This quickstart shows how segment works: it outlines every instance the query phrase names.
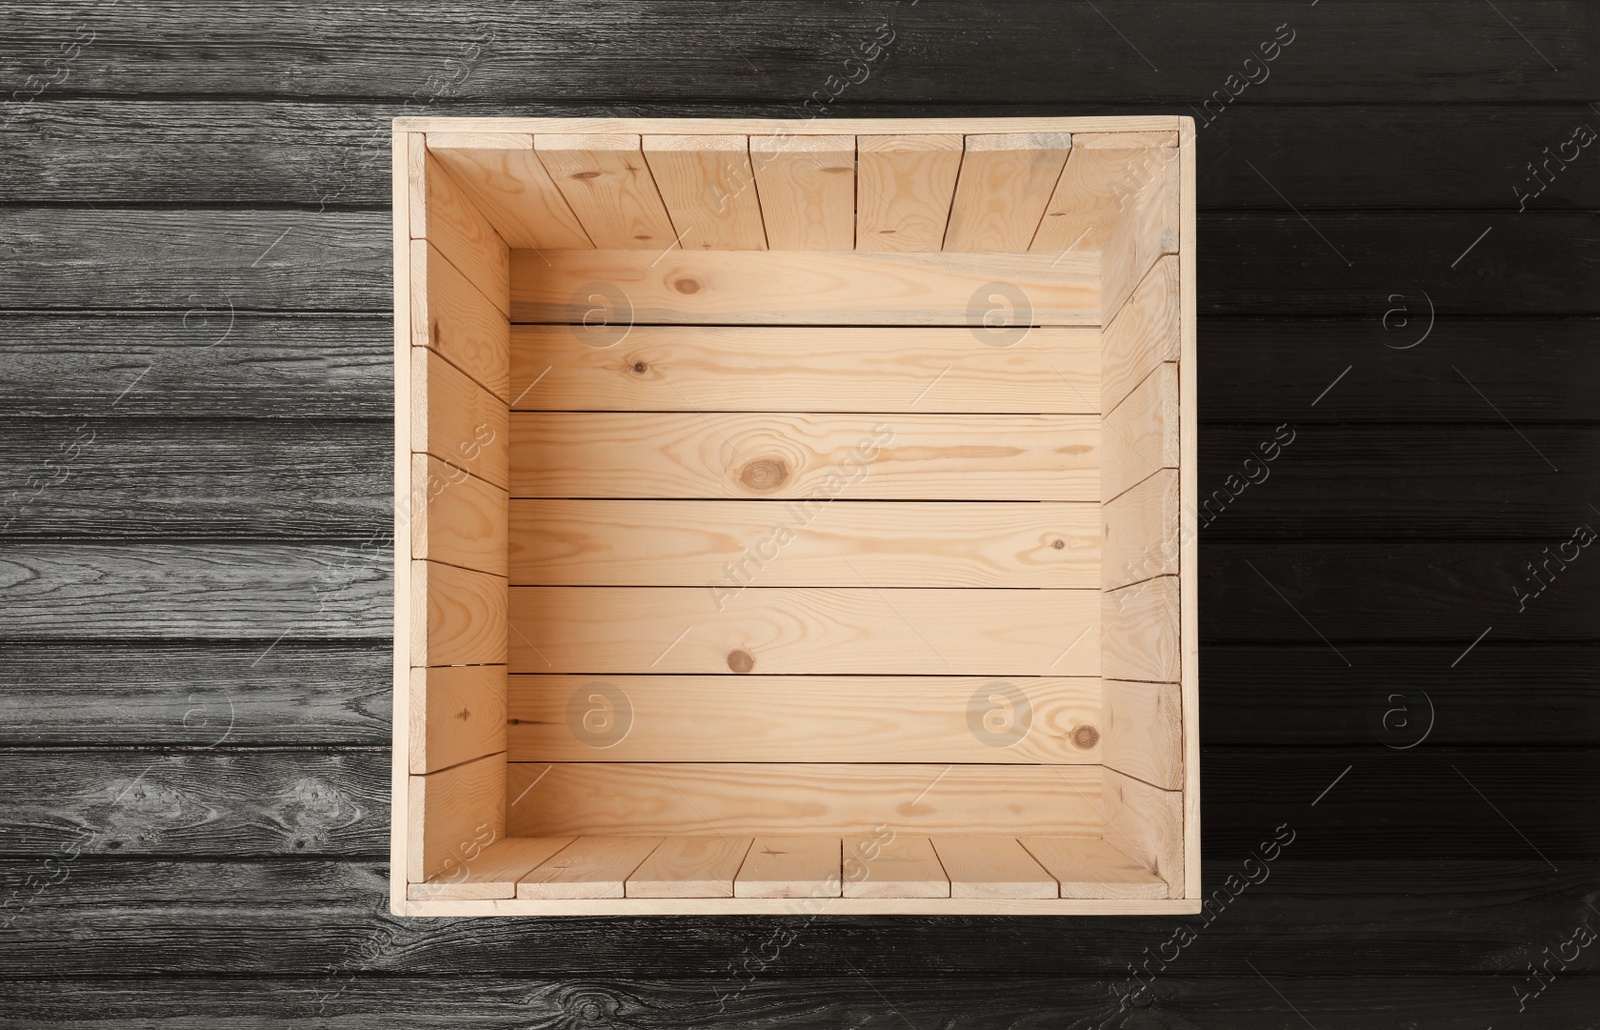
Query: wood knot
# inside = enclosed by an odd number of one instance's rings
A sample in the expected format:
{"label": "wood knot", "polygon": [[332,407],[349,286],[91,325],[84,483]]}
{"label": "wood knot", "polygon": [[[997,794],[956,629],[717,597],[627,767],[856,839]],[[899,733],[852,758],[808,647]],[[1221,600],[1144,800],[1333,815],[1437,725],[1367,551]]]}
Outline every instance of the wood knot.
{"label": "wood knot", "polygon": [[639,375],[644,375],[649,369],[649,365],[645,362],[641,361],[637,361],[632,364],[631,368],[632,372]]}
{"label": "wood knot", "polygon": [[1093,725],[1084,724],[1075,728],[1071,734],[1072,744],[1079,749],[1086,750],[1092,749],[1099,743],[1100,735],[1097,729]]}
{"label": "wood knot", "polygon": [[686,295],[691,295],[699,292],[702,287],[699,281],[690,277],[685,277],[674,281],[672,285],[679,292]]}
{"label": "wood knot", "polygon": [[751,672],[754,667],[754,659],[746,650],[738,649],[729,653],[727,657],[727,664],[734,673],[745,674]]}
{"label": "wood knot", "polygon": [[577,180],[586,180],[596,178],[600,176],[600,171],[590,171],[574,172],[570,177]]}
{"label": "wood knot", "polygon": [[430,329],[430,338],[433,345],[437,348],[441,340],[441,327],[438,319],[434,319],[431,324]]}
{"label": "wood knot", "polygon": [[740,482],[748,489],[758,492],[769,492],[779,488],[789,479],[789,468],[782,459],[758,459],[747,463],[740,474]]}
{"label": "wood knot", "polygon": [[1066,545],[1064,540],[1057,539],[1052,541],[1050,545],[1053,549],[1060,550],[1064,549]]}

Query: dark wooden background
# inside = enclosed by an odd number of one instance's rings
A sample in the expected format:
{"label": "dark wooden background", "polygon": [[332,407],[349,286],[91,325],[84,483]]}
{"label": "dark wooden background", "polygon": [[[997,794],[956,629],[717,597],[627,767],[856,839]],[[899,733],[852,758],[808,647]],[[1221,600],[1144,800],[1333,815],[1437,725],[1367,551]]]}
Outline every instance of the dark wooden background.
{"label": "dark wooden background", "polygon": [[[1600,521],[1599,146],[1530,175],[1582,126],[1600,134],[1600,13],[1578,0],[1028,1],[1018,2],[264,4],[106,0],[2,5],[0,93],[0,634],[0,1023],[7,1026],[704,1027],[1570,1028],[1600,1026],[1599,946],[1537,982],[1528,972],[1599,921],[1600,551],[1585,550],[1538,595],[1525,567]],[[1296,439],[1201,535],[1205,885],[1218,888],[1281,823],[1297,834],[1264,883],[1248,888],[1170,964],[1140,1005],[1119,1010],[1111,989],[1186,920],[916,918],[398,921],[387,914],[391,373],[388,119],[398,114],[792,115],[810,105],[850,116],[1194,113],[1265,41],[1294,39],[1198,136],[1202,490],[1218,488],[1282,422]],[[849,58],[887,22],[896,38],[863,80]]]}

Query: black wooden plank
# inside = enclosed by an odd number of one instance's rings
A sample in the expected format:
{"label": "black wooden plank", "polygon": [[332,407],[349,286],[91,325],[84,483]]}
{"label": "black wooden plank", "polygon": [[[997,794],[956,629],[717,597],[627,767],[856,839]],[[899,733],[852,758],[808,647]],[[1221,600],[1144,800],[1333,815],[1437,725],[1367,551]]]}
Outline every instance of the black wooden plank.
{"label": "black wooden plank", "polygon": [[[41,859],[0,862],[0,882],[25,886],[26,898],[0,948],[6,968],[47,969],[78,983],[97,975],[342,976],[548,976],[565,978],[681,976],[761,982],[840,975],[943,976],[955,971],[992,975],[1097,975],[1123,985],[1129,969],[1186,925],[1198,936],[1165,975],[1237,977],[1248,960],[1269,976],[1392,977],[1410,973],[1480,973],[1514,979],[1590,915],[1585,901],[1600,870],[1593,862],[1563,862],[1559,872],[1533,861],[1325,861],[1311,853],[1300,819],[1289,818],[1297,834],[1272,863],[1247,866],[1255,881],[1225,903],[1214,899],[1212,917],[953,918],[807,917],[803,909],[788,917],[396,919],[388,914],[382,864],[311,861],[166,862],[59,858],[47,871]],[[1229,875],[1244,876],[1251,850],[1206,864],[1206,885],[1221,890]],[[35,893],[27,878],[57,881]]]}
{"label": "black wooden plank", "polygon": [[284,316],[231,312],[224,301],[217,308],[186,313],[0,314],[0,361],[7,372],[0,380],[0,408],[11,417],[177,418],[372,419],[387,421],[393,417],[393,327],[389,316]]}
{"label": "black wooden plank", "polygon": [[0,729],[0,747],[38,747],[144,745],[203,747],[269,745],[312,746],[388,746],[390,735],[393,673],[391,648],[388,644],[303,642],[285,639],[266,654],[261,642],[0,643],[0,695],[7,698],[7,717]]}
{"label": "black wooden plank", "polygon": [[72,534],[104,539],[130,536],[340,540],[387,532],[393,515],[392,428],[389,424],[291,420],[165,422],[148,420],[106,420],[90,407],[80,417],[0,423],[0,535],[33,537]]}
{"label": "black wooden plank", "polygon": [[1296,975],[1265,982],[1254,975],[1203,977],[1164,975],[1124,1006],[1121,981],[1062,974],[1035,978],[942,975],[934,979],[881,973],[868,979],[841,964],[837,974],[793,980],[739,973],[729,976],[633,979],[601,974],[577,982],[541,977],[408,978],[354,977],[337,970],[321,979],[271,979],[133,978],[96,982],[0,981],[0,998],[17,1030],[41,1027],[91,1030],[112,1019],[155,1029],[238,1023],[265,1028],[300,1028],[318,1022],[345,1030],[391,1030],[399,1023],[417,1030],[529,1027],[749,1028],[807,1030],[818,1027],[938,1027],[942,1030],[1014,1030],[1019,1027],[1134,1028],[1172,1027],[1187,1030],[1283,1030],[1299,1011],[1318,1030],[1369,1030],[1379,1018],[1389,1025],[1445,1030],[1483,1030],[1485,1018],[1514,1019],[1525,1010],[1548,1027],[1590,1027],[1600,985],[1574,968],[1523,1006],[1508,987],[1535,988],[1513,976],[1415,976],[1365,979]]}
{"label": "black wooden plank", "polygon": [[[1201,421],[1462,421],[1495,420],[1494,409],[1518,426],[1550,420],[1593,420],[1598,412],[1591,398],[1572,384],[1600,380],[1600,325],[1592,319],[1482,319],[1438,318],[1430,323],[1428,298],[1414,289],[1400,288],[1382,298],[1384,309],[1359,320],[1203,318],[1199,323],[1199,400]],[[1201,445],[1206,448],[1209,430],[1202,430]]]}
{"label": "black wooden plank", "polygon": [[1201,649],[1201,735],[1207,746],[1241,745],[1280,747],[1384,744],[1397,749],[1431,746],[1600,746],[1600,707],[1595,701],[1600,672],[1600,647],[1593,645],[1498,645],[1485,640],[1459,666],[1451,667],[1461,649],[1440,647],[1341,646],[1349,666],[1318,640],[1314,645],[1276,646],[1214,645]]}
{"label": "black wooden plank", "polygon": [[[425,112],[437,97],[487,98],[506,104],[582,98],[617,103],[670,99],[721,100],[848,98],[853,102],[946,101],[1069,105],[1095,101],[1169,101],[1186,114],[1188,103],[1242,89],[1241,103],[1319,102],[1333,95],[1349,102],[1590,100],[1597,61],[1594,9],[1575,0],[1518,3],[1502,18],[1491,5],[1446,0],[1377,2],[1297,9],[1262,3],[1197,2],[1116,5],[1116,11],[1038,0],[996,6],[977,0],[915,6],[888,2],[767,3],[730,9],[711,2],[630,3],[626,18],[602,3],[569,2],[510,9],[485,1],[422,8],[273,10],[232,2],[196,7],[172,0],[98,7],[89,12],[38,2],[12,5],[15,62],[60,96],[135,94],[386,97]],[[65,77],[44,62],[73,40],[86,40]],[[1290,42],[1263,71],[1242,64],[1275,39]],[[1261,84],[1247,88],[1227,80],[1247,73]]]}
{"label": "black wooden plank", "polygon": [[[1201,544],[1200,609],[1202,643],[1326,643],[1332,653],[1347,643],[1432,642],[1446,648],[1459,643],[1458,656],[1482,635],[1495,642],[1556,642],[1600,639],[1594,612],[1600,597],[1600,562],[1593,553],[1572,544],[1565,553],[1579,552],[1576,561],[1559,571],[1561,546],[1572,538],[1561,532],[1541,541],[1357,543]],[[1557,557],[1536,582],[1527,565],[1548,560],[1544,548]],[[1470,654],[1459,663],[1470,669]],[[1600,530],[1600,518],[1589,523]]]}
{"label": "black wooden plank", "polygon": [[7,604],[0,611],[0,633],[9,639],[66,640],[141,638],[261,640],[262,648],[280,638],[385,639],[392,631],[392,552],[381,538],[334,544],[230,544],[221,542],[108,544],[9,543],[0,559],[0,586],[6,590]]}
{"label": "black wooden plank", "polygon": [[[1561,162],[1562,143],[1570,156],[1587,154],[1572,141],[1575,129],[1600,127],[1600,118],[1586,105],[1257,106],[1240,102],[1205,127],[1198,140],[1197,201],[1202,210],[1249,208],[1283,211],[1286,196],[1301,210],[1367,208],[1491,208],[1505,211],[1600,207],[1600,161],[1584,156]],[[0,183],[0,203],[127,204],[388,206],[390,198],[387,127],[399,104],[230,100],[58,100],[46,92],[9,127],[10,138],[34,142],[11,149],[13,174]],[[795,117],[786,103],[651,103],[619,108],[587,103],[505,105],[440,98],[427,111],[445,115]],[[1016,115],[1014,104],[926,104],[896,106],[896,116]],[[1073,114],[1172,113],[1170,103],[1144,107],[1073,105]],[[1534,181],[1527,166],[1552,161]]]}

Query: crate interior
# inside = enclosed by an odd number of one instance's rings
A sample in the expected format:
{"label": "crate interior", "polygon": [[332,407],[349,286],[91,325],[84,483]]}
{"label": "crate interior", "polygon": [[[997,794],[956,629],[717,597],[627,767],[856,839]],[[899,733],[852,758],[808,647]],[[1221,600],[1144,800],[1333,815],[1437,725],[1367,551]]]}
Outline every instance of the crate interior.
{"label": "crate interior", "polygon": [[429,134],[410,143],[412,633],[406,874],[409,898],[1179,898],[1184,882],[1179,585],[1179,156],[1177,132],[816,134]]}

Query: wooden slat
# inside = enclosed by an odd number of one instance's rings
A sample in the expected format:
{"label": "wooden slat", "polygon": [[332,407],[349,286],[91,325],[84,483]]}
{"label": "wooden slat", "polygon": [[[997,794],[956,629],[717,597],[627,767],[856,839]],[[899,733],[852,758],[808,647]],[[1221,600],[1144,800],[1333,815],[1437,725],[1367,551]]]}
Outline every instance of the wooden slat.
{"label": "wooden slat", "polygon": [[586,249],[594,246],[533,149],[533,137],[527,133],[429,132],[426,141],[428,150],[461,183],[510,247],[536,249]]}
{"label": "wooden slat", "polygon": [[1101,401],[1104,410],[1111,411],[1162,362],[1173,362],[1179,360],[1180,334],[1179,318],[1180,300],[1179,257],[1165,256],[1157,261],[1126,302],[1114,311],[1107,311],[1108,324],[1103,335]]}
{"label": "wooden slat", "polygon": [[478,900],[515,898],[517,882],[573,842],[574,838],[563,838],[504,838],[490,845],[474,858],[462,860],[427,882],[409,884],[408,897],[413,900],[434,899]]}
{"label": "wooden slat", "polygon": [[1153,683],[1106,680],[1104,684],[1104,712],[1101,718],[1101,740],[1105,766],[1167,790],[1181,790],[1184,764],[1180,689],[1177,683]]}
{"label": "wooden slat", "polygon": [[648,135],[641,138],[643,153],[684,249],[766,250],[767,242],[749,158],[747,138],[742,135]]}
{"label": "wooden slat", "polygon": [[769,136],[752,135],[748,141],[769,247],[773,250],[849,251],[854,247],[855,219],[855,138],[848,135],[819,136],[797,135]]}
{"label": "wooden slat", "polygon": [[640,148],[640,136],[631,134],[588,134],[534,134],[534,149],[595,247],[605,249],[641,249],[653,257],[666,248],[676,248],[676,234]]}
{"label": "wooden slat", "polygon": [[392,263],[393,346],[392,529],[392,620],[389,790],[391,815],[388,839],[388,895],[391,911],[405,910],[412,854],[421,851],[421,826],[411,820],[409,767],[426,726],[425,711],[419,721],[412,718],[412,666],[417,649],[416,636],[426,636],[426,600],[412,595],[414,574],[406,525],[411,489],[413,410],[420,405],[412,381],[413,360],[407,360],[407,349],[416,350],[416,330],[427,323],[419,317],[412,279],[415,271],[426,273],[427,251],[419,263],[411,235],[411,197],[418,191],[411,177],[425,166],[415,152],[422,150],[423,140],[415,134],[397,130],[392,133],[390,170]]}
{"label": "wooden slat", "polygon": [[507,750],[507,669],[502,665],[410,668],[410,740],[409,772],[424,773]]}
{"label": "wooden slat", "polygon": [[1071,151],[1029,250],[1056,253],[1076,249],[1099,252],[1107,245],[1112,228],[1129,207],[1143,184],[1161,173],[1166,152],[1177,145],[1177,132],[1153,132],[1145,133],[1074,133]]}
{"label": "wooden slat", "polygon": [[963,136],[956,133],[930,133],[911,135],[858,136],[855,249],[869,251],[933,252],[941,249],[964,146]]}
{"label": "wooden slat", "polygon": [[1108,312],[1117,310],[1162,254],[1177,254],[1180,246],[1179,215],[1180,211],[1179,150],[1161,150],[1146,179],[1117,222],[1102,252],[1104,308]]}
{"label": "wooden slat", "polygon": [[411,450],[431,454],[500,488],[506,487],[510,435],[505,404],[430,349],[412,347],[410,375],[411,405],[410,412]]}
{"label": "wooden slat", "polygon": [[704,588],[511,588],[511,670],[516,673],[653,674],[757,674],[1098,675],[1100,665],[1097,615],[1103,594],[1089,591],[878,589],[865,586],[853,589],[758,588],[745,591],[718,610]]}
{"label": "wooden slat", "polygon": [[1105,417],[1101,443],[1100,489],[1102,499],[1108,503],[1161,469],[1176,469],[1179,464],[1179,388],[1177,363],[1164,362],[1160,365]]}
{"label": "wooden slat", "polygon": [[846,838],[843,842],[843,896],[849,898],[946,898],[950,896],[950,883],[928,837],[899,836],[892,828],[872,835]]}
{"label": "wooden slat", "polygon": [[513,395],[517,410],[716,411],[810,411],[1086,414],[1100,412],[1100,333],[1091,328],[1033,327],[1006,347],[987,346],[968,327],[873,328],[631,326],[612,347],[592,347],[591,331],[582,327],[518,325],[511,332]]}
{"label": "wooden slat", "polygon": [[441,771],[409,777],[408,816],[412,833],[408,841],[406,875],[408,882],[421,882],[475,860],[486,847],[505,836],[506,763],[503,755],[490,755]]}
{"label": "wooden slat", "polygon": [[950,896],[954,898],[1052,898],[1060,896],[1057,882],[1015,839],[999,837],[937,836],[930,841],[950,882]]}
{"label": "wooden slat", "polygon": [[508,763],[508,825],[513,836],[550,836],[618,834],[764,836],[792,834],[873,835],[886,825],[908,834],[967,834],[1015,836],[1100,833],[1100,770],[1091,767],[963,766],[885,764],[685,763],[644,763],[543,764]]}
{"label": "wooden slat", "polygon": [[751,837],[694,836],[666,838],[628,878],[625,884],[625,896],[639,898],[734,897],[734,880],[752,844]]}
{"label": "wooden slat", "polygon": [[1106,769],[1104,775],[1104,815],[1106,821],[1104,839],[1133,859],[1143,864],[1169,885],[1169,895],[1181,895],[1178,886],[1185,883],[1184,792],[1162,790],[1112,769]]}
{"label": "wooden slat", "polygon": [[835,837],[764,836],[755,838],[734,881],[734,896],[742,898],[808,898],[839,897],[841,893],[841,838]]}
{"label": "wooden slat", "polygon": [[944,251],[1008,252],[1028,251],[1072,145],[1068,133],[968,134],[943,246]]}
{"label": "wooden slat", "polygon": [[1023,838],[1019,843],[1059,882],[1061,898],[1151,899],[1168,897],[1169,887],[1165,881],[1106,841],[1091,838],[1051,837]]}
{"label": "wooden slat", "polygon": [[1164,469],[1124,492],[1101,509],[1103,521],[1102,557],[1103,565],[1102,588],[1110,590],[1157,576],[1177,574],[1179,570],[1180,544],[1179,473],[1172,469]]}
{"label": "wooden slat", "polygon": [[411,151],[413,164],[410,185],[410,234],[413,239],[427,239],[476,288],[503,313],[508,312],[508,247],[465,191],[419,142]]}
{"label": "wooden slat", "polygon": [[[581,836],[554,856],[521,877],[516,888],[517,898],[623,898],[626,879],[662,841],[659,837]],[[518,810],[513,806],[511,816],[515,819]]]}
{"label": "wooden slat", "polygon": [[509,400],[509,325],[502,307],[483,295],[428,241],[410,241],[410,301],[412,346],[430,348],[503,402]]}
{"label": "wooden slat", "polygon": [[[1095,764],[1101,760],[1100,684],[1096,678],[845,676],[626,676],[518,675],[509,681],[509,727],[502,734],[512,762],[618,762],[901,762],[989,764]],[[601,734],[582,721],[597,691],[612,699],[612,720]]]}
{"label": "wooden slat", "polygon": [[[912,500],[1097,500],[1101,482],[1098,467],[1099,420],[1091,416],[760,415],[755,413],[515,413],[511,419],[512,497],[669,498]],[[1144,422],[1126,417],[1127,431],[1144,443],[1154,433]]]}
{"label": "wooden slat", "polygon": [[506,491],[427,454],[412,454],[412,502],[410,524],[413,557],[451,564],[501,577],[507,575],[507,496]]}
{"label": "wooden slat", "polygon": [[1081,503],[895,502],[848,501],[826,504],[758,501],[519,500],[511,502],[509,541],[511,581],[518,586],[708,586],[717,596],[734,594],[751,581],[764,586],[861,586],[863,578],[875,586],[1088,588],[1102,586],[1099,506]]}
{"label": "wooden slat", "polygon": [[1176,682],[1179,676],[1179,577],[1162,576],[1157,578],[1104,593],[1102,606],[1101,645],[1104,675],[1108,678],[1156,682]]}
{"label": "wooden slat", "polygon": [[584,323],[593,284],[606,284],[622,292],[633,323],[829,325],[982,325],[973,315],[973,306],[997,280],[1015,287],[1027,298],[1025,325],[1099,326],[1100,322],[1100,257],[1096,254],[967,254],[825,253],[789,251],[745,252],[673,250],[663,256],[656,252],[627,250],[512,252],[512,321],[520,323]]}
{"label": "wooden slat", "polygon": [[[1199,718],[1199,619],[1198,615],[1199,571],[1196,533],[1183,536],[1180,560],[1180,658],[1184,769],[1184,788],[1181,796],[1183,877],[1170,879],[1172,895],[1193,899],[1201,893]],[[1197,312],[1196,195],[1195,131],[1192,121],[1181,119],[1179,125],[1180,135],[1179,240],[1188,244],[1181,247],[1179,300],[1180,318],[1180,491],[1183,511],[1195,512],[1198,468]]]}
{"label": "wooden slat", "polygon": [[411,664],[415,667],[507,663],[505,607],[507,586],[505,579],[434,562],[416,560],[411,563]]}

